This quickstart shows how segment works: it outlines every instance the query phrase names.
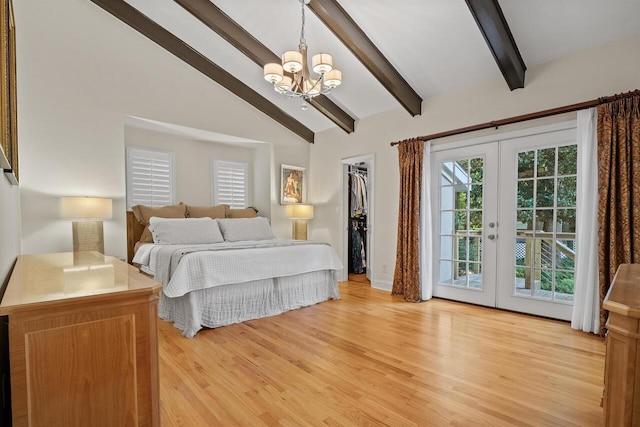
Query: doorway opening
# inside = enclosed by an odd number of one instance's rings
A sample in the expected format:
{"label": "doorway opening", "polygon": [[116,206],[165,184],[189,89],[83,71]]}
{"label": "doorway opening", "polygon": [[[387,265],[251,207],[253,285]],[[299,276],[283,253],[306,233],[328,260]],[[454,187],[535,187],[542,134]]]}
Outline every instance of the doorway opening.
{"label": "doorway opening", "polygon": [[342,214],[343,236],[343,279],[363,283],[370,285],[372,281],[374,247],[372,226],[373,222],[373,202],[374,158],[373,154],[369,154],[342,159],[343,171],[343,205]]}

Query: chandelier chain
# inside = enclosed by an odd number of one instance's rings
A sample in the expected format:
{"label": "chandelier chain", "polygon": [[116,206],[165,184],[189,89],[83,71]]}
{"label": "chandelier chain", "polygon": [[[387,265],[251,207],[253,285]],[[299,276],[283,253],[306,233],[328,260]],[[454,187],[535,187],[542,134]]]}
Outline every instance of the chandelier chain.
{"label": "chandelier chain", "polygon": [[304,0],[300,0],[301,6],[301,21],[302,23],[301,28],[300,45],[305,44],[306,46],[305,34],[304,36],[305,24],[305,7]]}

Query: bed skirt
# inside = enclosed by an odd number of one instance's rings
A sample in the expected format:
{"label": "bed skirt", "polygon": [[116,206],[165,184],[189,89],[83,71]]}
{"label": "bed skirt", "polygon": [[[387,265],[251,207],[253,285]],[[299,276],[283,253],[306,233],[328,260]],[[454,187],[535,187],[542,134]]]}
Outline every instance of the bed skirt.
{"label": "bed skirt", "polygon": [[281,277],[220,286],[190,292],[182,296],[173,298],[161,295],[158,311],[160,317],[164,320],[173,322],[175,327],[183,331],[184,336],[191,338],[203,327],[213,328],[278,314],[291,310],[315,304],[330,299],[339,299],[340,295],[334,270],[323,270],[293,276]]}

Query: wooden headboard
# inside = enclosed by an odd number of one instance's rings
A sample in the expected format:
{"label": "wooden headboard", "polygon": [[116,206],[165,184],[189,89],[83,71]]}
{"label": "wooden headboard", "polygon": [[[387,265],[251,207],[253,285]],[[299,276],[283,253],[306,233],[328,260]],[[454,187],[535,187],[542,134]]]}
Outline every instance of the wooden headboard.
{"label": "wooden headboard", "polygon": [[134,248],[135,244],[139,241],[143,233],[144,227],[135,217],[134,213],[131,211],[127,211],[126,214],[127,245],[127,259],[128,263],[132,263],[132,261],[134,254]]}

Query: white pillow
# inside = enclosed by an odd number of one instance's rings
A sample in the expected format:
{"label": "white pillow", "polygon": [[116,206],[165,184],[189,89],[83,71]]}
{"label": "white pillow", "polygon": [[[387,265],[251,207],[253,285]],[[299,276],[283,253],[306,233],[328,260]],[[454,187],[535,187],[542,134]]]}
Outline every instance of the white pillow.
{"label": "white pillow", "polygon": [[216,220],[207,217],[203,218],[167,218],[151,217],[150,222],[149,229],[153,237],[154,244],[196,244],[219,243],[224,241]]}
{"label": "white pillow", "polygon": [[275,238],[267,219],[263,217],[256,217],[254,218],[217,219],[219,226],[225,241],[229,241],[233,242],[251,240],[267,240]]}

